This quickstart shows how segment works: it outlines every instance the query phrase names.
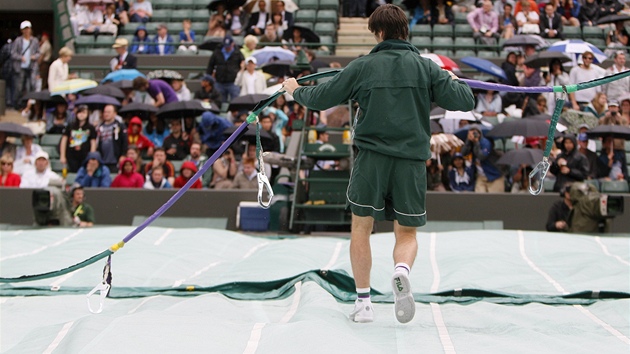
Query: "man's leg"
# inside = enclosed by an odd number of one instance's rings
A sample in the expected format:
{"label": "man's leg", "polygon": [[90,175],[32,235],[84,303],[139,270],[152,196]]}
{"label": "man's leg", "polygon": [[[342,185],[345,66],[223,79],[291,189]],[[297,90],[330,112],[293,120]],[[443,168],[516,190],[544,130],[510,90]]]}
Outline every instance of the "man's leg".
{"label": "man's leg", "polygon": [[230,101],[225,101],[228,102],[229,102],[240,95],[241,88],[237,85],[232,83],[228,85],[228,89],[230,97]]}
{"label": "man's leg", "polygon": [[395,264],[402,263],[406,264],[411,267],[414,263],[418,248],[416,236],[417,231],[416,227],[403,226],[399,224],[397,220],[394,223],[394,230],[396,241],[394,248],[393,256]]}
{"label": "man's leg", "polygon": [[370,240],[374,219],[371,217],[363,217],[352,214],[352,227],[350,249],[350,255],[353,273],[355,279],[357,295],[354,309],[349,316],[350,320],[356,322],[372,322],[374,318],[374,313],[370,298],[370,274],[372,263]]}
{"label": "man's leg", "polygon": [[24,87],[24,83],[25,77],[24,70],[20,69],[20,71],[15,73],[14,74],[15,82],[14,80],[15,87],[13,99],[14,108],[16,109],[20,109],[21,107],[21,102],[20,102],[22,95],[22,91]]}
{"label": "man's leg", "polygon": [[393,255],[395,263],[395,270],[392,279],[392,286],[395,299],[395,314],[398,321],[402,323],[407,323],[411,321],[415,314],[415,303],[409,278],[409,273],[417,255],[417,250],[416,227],[404,226],[400,225],[397,220],[394,223],[394,230],[396,241],[394,248]]}

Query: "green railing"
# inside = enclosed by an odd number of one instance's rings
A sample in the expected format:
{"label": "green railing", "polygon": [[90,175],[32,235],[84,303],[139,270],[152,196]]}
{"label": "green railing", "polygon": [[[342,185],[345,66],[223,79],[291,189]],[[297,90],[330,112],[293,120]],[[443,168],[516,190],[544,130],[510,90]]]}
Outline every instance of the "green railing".
{"label": "green railing", "polygon": [[68,46],[72,48],[72,43],[74,36],[70,19],[70,14],[68,9],[66,0],[51,0],[55,19],[55,36],[59,39],[61,46]]}

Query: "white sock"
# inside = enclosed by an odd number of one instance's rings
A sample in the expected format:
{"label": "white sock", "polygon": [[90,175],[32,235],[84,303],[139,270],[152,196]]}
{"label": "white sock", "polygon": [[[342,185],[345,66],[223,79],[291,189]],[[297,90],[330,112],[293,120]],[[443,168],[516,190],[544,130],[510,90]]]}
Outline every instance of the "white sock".
{"label": "white sock", "polygon": [[367,287],[369,288],[356,288],[356,291],[359,299],[360,299],[363,301],[370,301],[370,294],[371,288]]}
{"label": "white sock", "polygon": [[397,271],[403,272],[407,275],[409,275],[410,271],[410,267],[408,264],[404,263],[397,263],[395,266],[395,271],[399,272]]}

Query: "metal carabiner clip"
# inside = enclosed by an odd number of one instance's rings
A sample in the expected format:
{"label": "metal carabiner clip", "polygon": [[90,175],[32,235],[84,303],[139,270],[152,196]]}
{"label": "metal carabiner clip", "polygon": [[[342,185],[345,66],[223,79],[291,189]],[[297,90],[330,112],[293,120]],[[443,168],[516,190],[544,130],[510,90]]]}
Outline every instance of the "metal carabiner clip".
{"label": "metal carabiner clip", "polygon": [[[258,186],[258,202],[261,207],[265,209],[269,208],[274,194],[268,178],[264,172],[260,172],[257,174]],[[263,200],[263,192],[266,188],[269,198],[266,204]],[[264,165],[260,165],[263,166],[264,169]]]}
{"label": "metal carabiner clip", "polygon": [[530,172],[529,177],[529,184],[528,188],[531,195],[537,195],[541,193],[544,188],[544,180],[550,167],[550,164],[547,157],[543,157],[543,160],[536,165],[534,169]]}
{"label": "metal carabiner clip", "polygon": [[[87,305],[90,312],[94,314],[98,314],[102,312],[104,305],[104,301],[107,295],[110,288],[110,285],[106,283],[102,282],[95,286],[87,295]],[[99,302],[99,306],[97,310],[96,311],[92,309],[90,301],[90,297],[98,291],[100,291]]]}

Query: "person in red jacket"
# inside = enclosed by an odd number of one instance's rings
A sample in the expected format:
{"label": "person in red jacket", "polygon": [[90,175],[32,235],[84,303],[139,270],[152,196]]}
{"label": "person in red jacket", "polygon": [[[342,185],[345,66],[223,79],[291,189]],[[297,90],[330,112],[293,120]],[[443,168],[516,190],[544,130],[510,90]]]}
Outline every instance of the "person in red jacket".
{"label": "person in red jacket", "polygon": [[136,171],[135,166],[135,162],[130,158],[125,158],[120,164],[120,172],[115,178],[112,183],[110,187],[115,188],[142,188],[144,184],[144,179],[142,175]]}
{"label": "person in red jacket", "polygon": [[[176,188],[182,188],[198,170],[194,162],[190,161],[185,161],[182,165],[180,171],[180,175],[175,179],[174,186]],[[190,188],[193,189],[202,189],[202,184],[200,179],[197,179],[194,183]]]}
{"label": "person in red jacket", "polygon": [[4,154],[0,159],[0,187],[19,187],[21,182],[21,178],[19,174],[13,173],[13,166],[14,158],[9,154]]}
{"label": "person in red jacket", "polygon": [[140,118],[136,116],[131,119],[129,124],[128,135],[128,146],[134,146],[141,151],[141,154],[151,157],[154,151],[154,145],[152,141],[141,133],[143,128],[142,123]]}

